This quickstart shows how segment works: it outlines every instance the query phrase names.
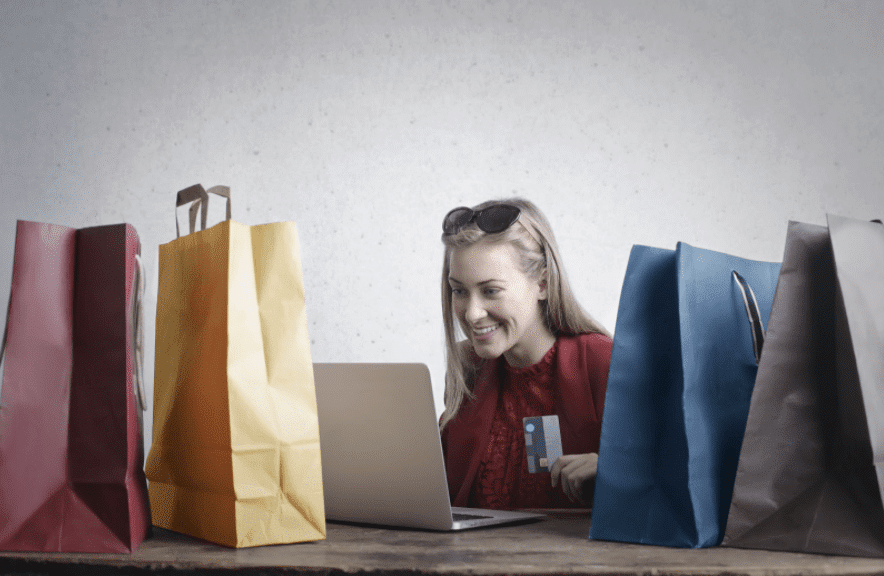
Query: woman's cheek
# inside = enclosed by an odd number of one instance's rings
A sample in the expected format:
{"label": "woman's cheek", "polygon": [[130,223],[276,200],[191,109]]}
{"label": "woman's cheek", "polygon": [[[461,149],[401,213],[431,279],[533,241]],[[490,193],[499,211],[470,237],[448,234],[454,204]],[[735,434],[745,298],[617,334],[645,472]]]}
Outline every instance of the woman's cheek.
{"label": "woman's cheek", "polygon": [[454,312],[455,316],[460,322],[464,322],[464,312],[465,308],[463,304],[460,299],[454,297],[452,304],[452,308]]}

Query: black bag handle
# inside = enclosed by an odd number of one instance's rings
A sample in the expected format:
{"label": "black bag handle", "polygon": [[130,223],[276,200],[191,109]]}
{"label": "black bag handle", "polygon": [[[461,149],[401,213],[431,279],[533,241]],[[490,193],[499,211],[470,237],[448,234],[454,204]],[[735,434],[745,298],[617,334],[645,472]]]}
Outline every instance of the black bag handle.
{"label": "black bag handle", "polygon": [[753,347],[756,363],[760,363],[761,355],[765,337],[765,330],[756,298],[754,292],[748,282],[735,270],[731,272],[740,289],[747,314],[749,320],[751,333],[753,341]]}

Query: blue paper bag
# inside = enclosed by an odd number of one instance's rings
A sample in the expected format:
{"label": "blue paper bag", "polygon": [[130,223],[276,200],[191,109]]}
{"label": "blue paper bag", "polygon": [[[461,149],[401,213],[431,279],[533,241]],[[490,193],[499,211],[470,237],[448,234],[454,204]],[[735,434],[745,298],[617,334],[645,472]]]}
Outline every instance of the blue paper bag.
{"label": "blue paper bag", "polygon": [[760,351],[781,264],[748,260],[679,243],[675,251],[638,245],[632,248],[619,304],[604,411],[590,537],[596,539],[693,548],[717,545],[723,537]]}

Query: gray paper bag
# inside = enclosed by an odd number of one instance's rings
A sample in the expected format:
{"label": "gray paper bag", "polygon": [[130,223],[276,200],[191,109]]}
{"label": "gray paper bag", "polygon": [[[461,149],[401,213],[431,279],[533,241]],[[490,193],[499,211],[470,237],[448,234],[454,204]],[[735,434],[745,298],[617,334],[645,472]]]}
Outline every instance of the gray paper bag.
{"label": "gray paper bag", "polygon": [[723,545],[737,547],[862,556],[884,556],[884,509],[882,503],[884,436],[884,225],[829,215],[829,228],[793,222],[789,224],[785,253],[751,403]]}

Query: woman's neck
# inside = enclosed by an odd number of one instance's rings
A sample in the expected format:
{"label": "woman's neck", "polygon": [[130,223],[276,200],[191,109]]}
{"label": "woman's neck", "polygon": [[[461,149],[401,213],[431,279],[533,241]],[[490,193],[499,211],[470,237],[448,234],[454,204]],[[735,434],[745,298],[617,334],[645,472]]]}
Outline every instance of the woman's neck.
{"label": "woman's neck", "polygon": [[514,368],[524,368],[535,364],[544,358],[544,357],[554,345],[556,341],[555,337],[549,329],[544,326],[536,335],[523,345],[517,345],[512,348],[503,354],[504,358],[508,365]]}

